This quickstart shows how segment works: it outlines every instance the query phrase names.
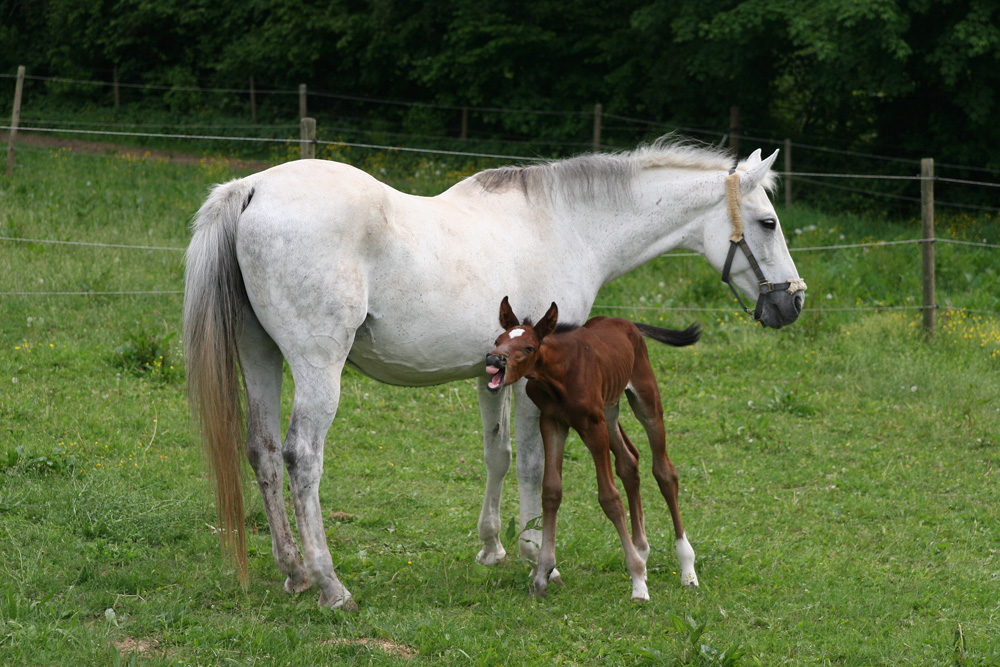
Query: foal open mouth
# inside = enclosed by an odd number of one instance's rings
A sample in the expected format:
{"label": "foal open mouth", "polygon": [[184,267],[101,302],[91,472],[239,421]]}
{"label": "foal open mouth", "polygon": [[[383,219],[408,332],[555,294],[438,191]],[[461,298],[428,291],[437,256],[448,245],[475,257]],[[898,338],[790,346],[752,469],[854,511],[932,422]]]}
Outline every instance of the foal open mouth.
{"label": "foal open mouth", "polygon": [[490,365],[486,366],[486,372],[492,376],[487,385],[487,389],[493,392],[497,392],[503,386],[505,374],[505,369]]}

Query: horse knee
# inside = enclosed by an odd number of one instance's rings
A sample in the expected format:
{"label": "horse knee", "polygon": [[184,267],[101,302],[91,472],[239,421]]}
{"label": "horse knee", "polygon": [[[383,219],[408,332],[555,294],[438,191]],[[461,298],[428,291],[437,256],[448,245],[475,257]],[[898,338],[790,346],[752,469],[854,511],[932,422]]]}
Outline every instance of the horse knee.
{"label": "horse knee", "polygon": [[561,504],[562,496],[562,490],[561,485],[556,487],[543,487],[541,496],[543,509],[557,510]]}
{"label": "horse knee", "polygon": [[598,497],[599,503],[606,515],[613,520],[618,517],[623,515],[624,508],[621,497],[616,488],[610,492],[604,493],[600,493]]}
{"label": "horse knee", "polygon": [[620,457],[616,459],[616,475],[624,482],[628,482],[637,480],[639,476],[639,469],[636,461],[626,457]]}
{"label": "horse knee", "polygon": [[668,460],[664,463],[659,463],[653,466],[653,474],[659,485],[664,486],[664,485],[675,488],[679,485],[679,476],[675,467]]}

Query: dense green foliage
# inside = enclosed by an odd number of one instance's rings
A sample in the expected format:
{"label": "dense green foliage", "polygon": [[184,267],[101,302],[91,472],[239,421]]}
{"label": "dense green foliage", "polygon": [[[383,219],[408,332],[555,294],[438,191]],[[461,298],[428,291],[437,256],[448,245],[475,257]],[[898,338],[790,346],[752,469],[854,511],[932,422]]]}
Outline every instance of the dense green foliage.
{"label": "dense green foliage", "polygon": [[[97,292],[182,289],[181,251],[66,246],[5,240],[0,247],[1,292],[80,291],[82,296],[0,295],[0,664],[295,665],[321,664],[562,665],[695,665],[994,666],[1000,661],[997,583],[1000,576],[1000,375],[1000,320],[975,313],[942,310],[937,337],[925,340],[917,311],[877,312],[873,305],[908,306],[919,294],[919,254],[912,245],[794,254],[811,289],[801,321],[776,333],[748,324],[717,277],[701,258],[663,258],[609,285],[598,299],[602,313],[680,326],[697,317],[706,327],[702,343],[682,350],[649,347],[663,392],[671,455],[682,477],[681,508],[698,560],[700,590],[679,587],[668,511],[644,472],[652,602],[633,605],[619,544],[598,506],[592,464],[578,439],[568,442],[558,552],[566,586],[538,602],[528,594],[528,567],[514,558],[492,569],[475,566],[476,520],[483,491],[480,426],[472,381],[422,389],[389,388],[348,371],[337,421],[329,434],[321,495],[335,567],[360,604],[352,616],[317,608],[315,592],[288,598],[274,566],[261,503],[249,501],[250,587],[243,592],[219,547],[205,469],[188,421],[178,343],[182,297],[177,293],[107,296]],[[16,182],[0,178],[0,235],[184,248],[188,222],[211,184],[234,176],[224,158],[187,166],[115,156],[27,150],[20,153]],[[914,225],[797,209],[779,212],[792,247],[913,237]],[[940,260],[938,294],[943,304],[997,310],[1000,288],[993,249],[954,247]],[[431,195],[475,165],[354,153],[346,155],[409,191]],[[941,220],[955,237],[997,232],[995,218]],[[517,485],[511,476],[501,508],[505,521],[517,516]],[[676,312],[669,307],[718,307],[711,312]],[[288,377],[282,403],[289,412],[292,384]],[[863,311],[819,310],[861,304]]]}
{"label": "dense green foliage", "polygon": [[[995,147],[1000,143],[1000,6],[991,0],[830,0],[805,4],[783,0],[615,0],[610,2],[439,0],[417,3],[394,0],[235,2],[160,0],[0,0],[0,72],[11,73],[21,63],[34,75],[110,81],[115,68],[122,82],[155,85],[156,89],[125,89],[125,102],[156,102],[181,117],[246,109],[246,96],[212,96],[190,90],[199,86],[245,89],[252,75],[260,89],[294,90],[301,81],[326,94],[417,102],[425,106],[368,104],[340,97],[318,95],[310,100],[310,112],[338,119],[332,124],[389,128],[398,133],[457,136],[460,106],[554,112],[537,114],[474,111],[469,126],[471,135],[514,138],[587,146],[594,102],[601,102],[607,115],[604,143],[624,147],[678,125],[714,141],[729,130],[730,107],[739,106],[744,135],[911,159],[930,156],[945,164],[1000,169]],[[53,95],[78,109],[82,100],[108,107],[110,88],[53,83],[35,88],[54,105]],[[847,159],[837,153],[802,153],[795,159],[798,171],[836,171]],[[286,95],[258,96],[262,118],[294,120],[295,107]],[[992,193],[974,192],[950,198],[992,206]],[[900,167],[876,160],[863,173]],[[873,186],[899,195],[903,189]],[[979,175],[955,170],[950,176]],[[651,122],[627,123],[627,117]],[[0,95],[0,109],[10,102]],[[840,196],[828,189],[826,199]]]}

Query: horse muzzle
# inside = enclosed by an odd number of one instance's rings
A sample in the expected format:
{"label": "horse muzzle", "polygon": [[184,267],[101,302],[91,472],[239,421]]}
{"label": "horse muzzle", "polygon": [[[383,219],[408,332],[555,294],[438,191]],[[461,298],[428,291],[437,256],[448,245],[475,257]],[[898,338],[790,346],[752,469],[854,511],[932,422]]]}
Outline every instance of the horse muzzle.
{"label": "horse muzzle", "polygon": [[779,329],[796,321],[800,314],[804,303],[805,291],[801,290],[790,293],[786,290],[762,293],[758,302],[758,310],[759,314],[755,319],[759,320],[764,327]]}

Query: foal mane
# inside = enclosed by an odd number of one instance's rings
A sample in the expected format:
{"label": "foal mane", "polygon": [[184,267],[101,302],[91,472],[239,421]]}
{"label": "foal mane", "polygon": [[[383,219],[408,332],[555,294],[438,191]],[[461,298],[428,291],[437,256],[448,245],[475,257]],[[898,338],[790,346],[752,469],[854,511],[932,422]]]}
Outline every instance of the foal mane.
{"label": "foal mane", "polygon": [[558,193],[571,201],[584,199],[589,201],[603,195],[619,201],[631,195],[630,181],[641,170],[651,168],[674,168],[713,171],[728,171],[733,165],[733,158],[725,149],[681,139],[668,135],[630,151],[585,154],[565,159],[524,166],[508,166],[482,171],[471,178],[486,192],[501,192],[512,189],[519,190],[529,198],[551,197]]}
{"label": "foal mane", "polygon": [[[568,323],[558,322],[553,332],[555,334],[563,333],[575,330],[581,328],[582,324],[567,322]],[[534,326],[534,321],[530,318],[524,318],[521,323],[524,326]]]}

